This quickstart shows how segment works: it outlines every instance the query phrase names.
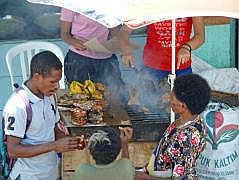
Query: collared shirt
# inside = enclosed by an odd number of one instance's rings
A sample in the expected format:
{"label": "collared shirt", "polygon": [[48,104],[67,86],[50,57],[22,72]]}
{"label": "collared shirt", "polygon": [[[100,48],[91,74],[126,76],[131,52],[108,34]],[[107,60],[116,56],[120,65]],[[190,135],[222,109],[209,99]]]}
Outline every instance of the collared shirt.
{"label": "collared shirt", "polygon": [[[10,97],[4,109],[3,114],[5,121],[5,128],[4,130],[6,135],[22,138],[21,144],[27,144],[34,145],[48,143],[54,141],[55,139],[54,129],[56,124],[60,118],[59,113],[55,105],[54,97],[46,97],[46,96],[42,99],[33,94],[24,84],[22,86],[25,90],[30,102],[32,109],[32,120],[30,125],[26,133],[26,137],[24,138],[25,133],[26,129],[27,116],[25,103],[19,95],[15,93]],[[51,180],[56,179],[58,170],[57,163],[57,156],[56,152],[50,152],[29,158],[18,158],[11,172],[10,177],[14,180],[19,174],[26,180],[35,180],[46,179]]]}

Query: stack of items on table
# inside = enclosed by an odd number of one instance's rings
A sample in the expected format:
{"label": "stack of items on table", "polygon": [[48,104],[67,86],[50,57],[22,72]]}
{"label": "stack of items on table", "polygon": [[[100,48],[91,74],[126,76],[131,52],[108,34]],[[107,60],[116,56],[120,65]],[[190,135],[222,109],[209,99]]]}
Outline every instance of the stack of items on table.
{"label": "stack of items on table", "polygon": [[99,83],[95,83],[90,80],[86,80],[84,84],[80,83],[81,82],[74,81],[70,84],[68,92],[64,93],[64,95],[59,97],[58,101],[58,105],[61,110],[67,110],[71,111],[71,116],[72,124],[79,125],[85,125],[86,123],[90,123],[97,124],[102,123],[103,119],[103,110],[106,105],[105,96],[106,92],[105,87],[103,84]]}

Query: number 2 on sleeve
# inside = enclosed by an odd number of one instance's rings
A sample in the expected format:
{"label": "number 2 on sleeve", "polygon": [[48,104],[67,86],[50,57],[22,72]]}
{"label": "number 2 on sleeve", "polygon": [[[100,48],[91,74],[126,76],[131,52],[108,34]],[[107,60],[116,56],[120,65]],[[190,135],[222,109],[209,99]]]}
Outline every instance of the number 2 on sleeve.
{"label": "number 2 on sleeve", "polygon": [[8,118],[8,123],[9,123],[7,127],[8,130],[14,130],[14,126],[13,125],[15,121],[15,118],[11,116]]}

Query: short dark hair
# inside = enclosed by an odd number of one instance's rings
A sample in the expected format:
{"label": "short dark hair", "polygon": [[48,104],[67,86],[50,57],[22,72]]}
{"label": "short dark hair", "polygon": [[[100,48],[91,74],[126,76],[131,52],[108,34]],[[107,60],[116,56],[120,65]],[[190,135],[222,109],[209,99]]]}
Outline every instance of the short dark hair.
{"label": "short dark hair", "polygon": [[206,80],[200,76],[196,74],[189,74],[191,75],[186,75],[178,77],[175,79],[174,84],[173,91],[177,99],[182,102],[185,103],[192,114],[199,114],[203,112],[209,102],[211,93],[211,90]]}
{"label": "short dark hair", "polygon": [[121,141],[119,133],[114,129],[110,127],[104,127],[106,128],[101,128],[95,131],[91,136],[88,143],[88,147],[91,154],[93,158],[96,162],[96,164],[103,165],[109,164],[110,163],[114,161],[117,157],[121,149]]}
{"label": "short dark hair", "polygon": [[43,51],[33,56],[33,57],[31,61],[30,68],[30,77],[31,77],[36,73],[38,73],[44,76],[49,75],[53,69],[56,70],[62,70],[62,64],[58,57],[53,53],[50,51]]}

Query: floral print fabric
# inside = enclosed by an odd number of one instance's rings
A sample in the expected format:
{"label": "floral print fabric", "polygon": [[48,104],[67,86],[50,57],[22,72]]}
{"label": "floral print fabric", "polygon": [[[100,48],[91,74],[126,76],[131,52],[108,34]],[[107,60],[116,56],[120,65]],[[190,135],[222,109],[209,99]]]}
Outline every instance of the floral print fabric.
{"label": "floral print fabric", "polygon": [[175,122],[170,125],[165,132],[161,140],[158,145],[154,150],[153,155],[155,158],[154,166],[147,167],[148,171],[151,171],[148,168],[154,168],[153,171],[164,171],[170,169],[172,170],[172,176],[179,177],[181,176],[196,175],[195,168],[196,161],[200,153],[204,150],[206,143],[205,139],[206,135],[205,127],[203,121],[202,117],[198,117],[189,124],[183,127],[177,128]]}

